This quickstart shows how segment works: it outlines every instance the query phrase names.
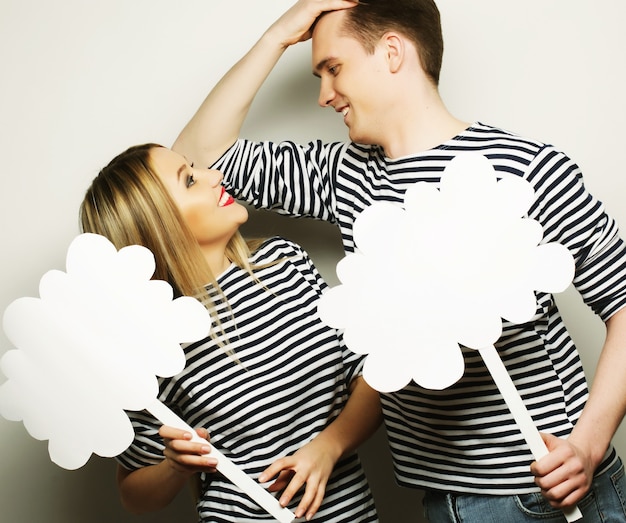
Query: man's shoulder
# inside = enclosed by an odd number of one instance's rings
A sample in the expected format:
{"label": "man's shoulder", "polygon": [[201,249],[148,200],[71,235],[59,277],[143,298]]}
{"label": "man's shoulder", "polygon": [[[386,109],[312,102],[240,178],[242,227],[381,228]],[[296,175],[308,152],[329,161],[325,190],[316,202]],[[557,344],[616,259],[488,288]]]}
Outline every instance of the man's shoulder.
{"label": "man's shoulder", "polygon": [[516,131],[511,130],[498,126],[485,124],[481,122],[474,122],[461,136],[461,138],[467,138],[472,137],[477,140],[482,140],[488,143],[492,140],[495,144],[508,143],[521,143],[525,144],[529,147],[540,150],[546,147],[551,147],[551,145],[542,140],[524,135]]}

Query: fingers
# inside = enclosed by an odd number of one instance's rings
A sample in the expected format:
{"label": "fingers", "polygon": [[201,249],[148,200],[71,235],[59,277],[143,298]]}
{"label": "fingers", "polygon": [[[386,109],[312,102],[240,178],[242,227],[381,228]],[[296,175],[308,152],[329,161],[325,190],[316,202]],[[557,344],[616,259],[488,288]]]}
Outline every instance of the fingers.
{"label": "fingers", "polygon": [[574,472],[570,473],[567,468],[566,464],[553,472],[543,477],[538,477],[534,480],[540,488],[543,495],[553,507],[558,508],[575,504],[587,493],[588,487],[584,473]]}
{"label": "fingers", "polygon": [[[165,425],[162,425],[159,430],[159,434],[165,439],[177,439],[192,440],[192,434],[185,430]],[[196,432],[199,437],[209,442],[209,435],[207,430],[203,428],[196,428]]]}
{"label": "fingers", "polygon": [[281,39],[286,46],[308,40],[311,36],[310,28],[317,18],[324,12],[347,9],[357,5],[359,1],[345,0],[301,0],[296,3],[282,15],[274,25],[274,27],[282,27],[281,34],[284,30],[284,34]]}
{"label": "fingers", "polygon": [[286,457],[278,460],[271,464],[258,478],[259,482],[263,483],[269,481],[274,477],[278,476],[276,480],[268,487],[270,491],[275,492],[285,489],[278,502],[283,506],[287,506],[293,497],[306,481],[306,476],[296,472],[297,462],[291,457]]}
{"label": "fingers", "polygon": [[309,520],[313,517],[321,505],[325,492],[325,482],[322,482],[317,475],[307,475],[298,473],[291,470],[286,470],[281,472],[278,478],[269,488],[270,491],[278,491],[284,488],[283,492],[278,501],[282,507],[289,505],[295,495],[306,485],[304,493],[295,511],[296,518],[300,518],[306,515],[306,519]]}
{"label": "fingers", "polygon": [[[279,502],[282,506],[287,506],[300,489],[305,483],[306,479],[297,473],[293,474],[292,472],[292,477],[287,486],[280,497]],[[296,513],[296,517],[302,517],[303,510],[300,514]],[[307,489],[309,484],[307,482]]]}
{"label": "fingers", "polygon": [[561,440],[550,434],[543,434],[542,432],[541,436],[549,453],[539,460],[532,463],[531,466],[531,472],[538,478],[544,477],[563,465],[563,463],[572,455],[568,455],[571,450],[564,446],[561,446],[561,442],[566,440]]}
{"label": "fingers", "polygon": [[531,464],[531,472],[535,477],[535,483],[541,488],[541,492],[554,508],[561,508],[575,504],[588,492],[593,476],[593,469],[585,459],[578,453],[577,448],[567,441],[548,434],[541,434],[548,449],[549,453],[541,459]]}
{"label": "fingers", "polygon": [[307,482],[304,495],[295,512],[296,517],[301,517],[305,515],[307,520],[311,520],[321,505],[325,494],[326,484],[327,483],[319,481],[315,485],[310,478]]}
{"label": "fingers", "polygon": [[310,0],[309,3],[311,6],[311,11],[314,19],[321,15],[323,13],[333,11],[338,11],[342,10],[349,9],[359,4],[358,0]]}
{"label": "fingers", "polygon": [[290,470],[286,470],[281,472],[278,477],[268,488],[269,492],[276,492],[283,491],[287,486],[294,476],[295,472]]}
{"label": "fingers", "polygon": [[282,471],[293,467],[294,463],[293,459],[287,458],[282,458],[275,461],[267,468],[262,472],[258,479],[259,482],[264,483],[270,480],[278,475]]}
{"label": "fingers", "polygon": [[208,430],[204,428],[196,428],[195,430],[198,436],[203,439],[207,441],[207,442],[210,441],[210,438]]}
{"label": "fingers", "polygon": [[266,482],[276,477],[275,481],[267,488],[272,492],[283,491],[279,499],[280,505],[284,507],[288,505],[296,494],[306,485],[303,496],[295,511],[296,519],[305,516],[308,521],[315,515],[323,500],[327,481],[324,473],[313,468],[305,466],[292,456],[280,459],[268,467],[259,477],[259,482]]}
{"label": "fingers", "polygon": [[[199,471],[214,472],[217,465],[217,461],[214,457],[210,456],[211,448],[207,441],[192,441],[192,434],[187,431],[172,427],[166,426],[162,426],[158,432],[163,438],[165,446],[164,455],[169,464],[177,471],[186,473]],[[208,432],[204,429],[196,429],[197,435],[208,441]]]}

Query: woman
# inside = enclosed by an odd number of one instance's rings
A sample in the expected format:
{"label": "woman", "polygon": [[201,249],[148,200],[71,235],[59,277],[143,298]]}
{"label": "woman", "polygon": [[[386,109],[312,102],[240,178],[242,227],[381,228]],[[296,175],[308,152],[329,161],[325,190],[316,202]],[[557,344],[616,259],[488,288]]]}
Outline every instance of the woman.
{"label": "woman", "polygon": [[[105,235],[119,248],[135,243],[149,248],[156,257],[155,278],[169,281],[177,295],[195,295],[207,306],[214,321],[211,336],[185,347],[187,362],[185,370],[174,378],[162,379],[159,399],[175,411],[205,439],[210,431],[211,442],[250,476],[262,482],[272,481],[270,492],[281,492],[279,502],[307,520],[350,523],[377,521],[373,500],[355,449],[378,428],[381,419],[378,395],[360,378],[361,360],[345,348],[337,332],[323,325],[316,314],[316,301],[327,286],[302,248],[281,238],[271,238],[251,248],[237,230],[248,219],[247,210],[224,191],[220,171],[194,168],[181,154],[154,144],[132,147],[118,156],[96,176],[82,203],[80,212],[83,231]],[[201,522],[274,521],[268,514],[217,472],[209,447],[190,441],[190,433],[161,425],[147,413],[130,413],[135,429],[135,441],[118,460],[118,482],[124,507],[133,512],[147,512],[165,507],[196,473],[200,473],[200,489],[197,507]]]}

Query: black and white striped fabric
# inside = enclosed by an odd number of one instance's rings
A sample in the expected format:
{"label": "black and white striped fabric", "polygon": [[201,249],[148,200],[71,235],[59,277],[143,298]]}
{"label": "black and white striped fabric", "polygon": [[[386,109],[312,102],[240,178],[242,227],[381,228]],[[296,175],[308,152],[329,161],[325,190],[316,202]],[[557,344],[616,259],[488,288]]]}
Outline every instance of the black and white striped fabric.
{"label": "black and white striped fabric", "polygon": [[[626,305],[626,250],[614,220],[606,214],[601,203],[586,190],[579,168],[571,159],[551,146],[476,122],[461,134],[429,151],[396,159],[386,158],[380,147],[343,143],[255,143],[240,139],[213,167],[223,170],[228,191],[257,207],[272,208],[289,215],[310,216],[336,223],[340,228],[346,253],[354,251],[352,225],[361,210],[378,201],[402,203],[406,188],[418,181],[438,183],[443,170],[455,156],[478,152],[489,159],[499,178],[518,176],[528,180],[537,196],[527,215],[542,224],[545,242],[559,242],[568,248],[576,261],[575,285],[587,304],[604,320]],[[426,390],[413,383],[397,393],[381,395],[397,480],[404,486],[460,492],[498,495],[538,491],[528,470],[533,458],[478,352],[464,349],[466,371],[460,382],[443,391]],[[537,311],[533,320],[521,326],[503,322],[503,334],[496,347],[539,429],[560,436],[568,435],[579,416],[589,394],[580,359],[551,294],[537,293]],[[372,290],[372,306],[391,307],[384,299],[384,280]],[[613,449],[609,449],[602,468],[617,458]]]}
{"label": "black and white striped fabric", "polygon": [[[253,264],[277,263],[256,270],[257,282],[246,272],[233,265],[217,279],[228,301],[218,306],[223,332],[218,338],[225,346],[220,348],[214,340],[209,338],[185,347],[187,363],[185,370],[174,378],[161,380],[160,399],[174,410],[191,426],[208,428],[213,444],[254,479],[276,459],[293,453],[323,430],[341,411],[347,400],[350,383],[361,371],[362,359],[345,348],[338,333],[322,324],[317,315],[316,301],[327,286],[305,252],[294,244],[278,237],[266,241],[253,256]],[[353,454],[339,463],[329,481],[324,502],[316,516],[315,521],[354,523],[377,521],[373,500],[357,455]],[[273,522],[273,518],[219,474],[203,476],[204,493],[197,506],[201,520],[208,522]],[[130,413],[136,433],[135,442],[117,459],[125,468],[133,469],[161,462],[163,445],[158,433],[159,423],[145,413]],[[289,507],[295,509],[300,499],[298,495]]]}

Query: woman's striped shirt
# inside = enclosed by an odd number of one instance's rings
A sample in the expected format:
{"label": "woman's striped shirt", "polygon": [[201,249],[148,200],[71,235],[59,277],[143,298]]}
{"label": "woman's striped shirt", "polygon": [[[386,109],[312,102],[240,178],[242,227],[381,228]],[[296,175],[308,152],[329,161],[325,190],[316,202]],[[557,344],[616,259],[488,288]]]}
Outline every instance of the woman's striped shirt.
{"label": "woman's striped shirt", "polygon": [[[280,238],[272,238],[264,243],[251,259],[252,264],[261,267],[255,270],[256,281],[245,271],[233,265],[217,279],[227,301],[217,305],[223,331],[217,338],[227,344],[230,354],[211,337],[185,347],[187,365],[182,373],[173,378],[161,380],[160,400],[174,410],[191,426],[208,428],[213,444],[254,479],[277,458],[292,454],[318,434],[337,417],[347,401],[350,383],[361,371],[362,359],[345,348],[337,331],[322,324],[317,315],[316,302],[327,286],[305,252],[295,244]],[[338,463],[328,483],[325,499],[314,520],[337,523],[377,522],[373,499],[357,455],[353,454]],[[203,494],[198,503],[198,511],[202,521],[214,523],[271,522],[276,521],[219,473],[202,477]],[[131,470],[163,461],[163,445],[158,433],[160,424],[146,412],[130,413],[136,435],[133,444],[117,460]],[[300,492],[289,506],[294,511],[301,498]]]}
{"label": "woman's striped shirt", "polygon": [[[535,190],[535,199],[526,215],[543,225],[543,242],[558,242],[568,247],[577,266],[573,283],[591,309],[605,321],[626,304],[626,251],[615,221],[604,211],[603,205],[586,190],[579,167],[571,159],[551,146],[517,136],[503,130],[478,123],[433,150],[390,160],[379,147],[317,141],[305,144],[238,141],[213,167],[223,170],[227,187],[234,194],[257,207],[272,208],[286,214],[313,217],[338,224],[346,252],[354,252],[353,223],[361,211],[375,202],[386,201],[402,204],[406,188],[419,181],[438,184],[442,172],[454,157],[469,153],[480,153],[490,160],[499,178],[514,176],[525,178]],[[528,467],[534,459],[478,352],[464,348],[465,374],[454,386],[442,391],[427,390],[413,383],[398,392],[381,395],[397,480],[404,486],[493,495],[538,491]],[[520,325],[503,322],[503,333],[496,347],[539,430],[561,436],[569,435],[584,406],[589,392],[579,356],[550,293],[537,292],[537,312],[530,322]],[[372,305],[384,307],[384,280],[378,288],[372,288]],[[609,449],[602,468],[616,458],[613,449]]]}

